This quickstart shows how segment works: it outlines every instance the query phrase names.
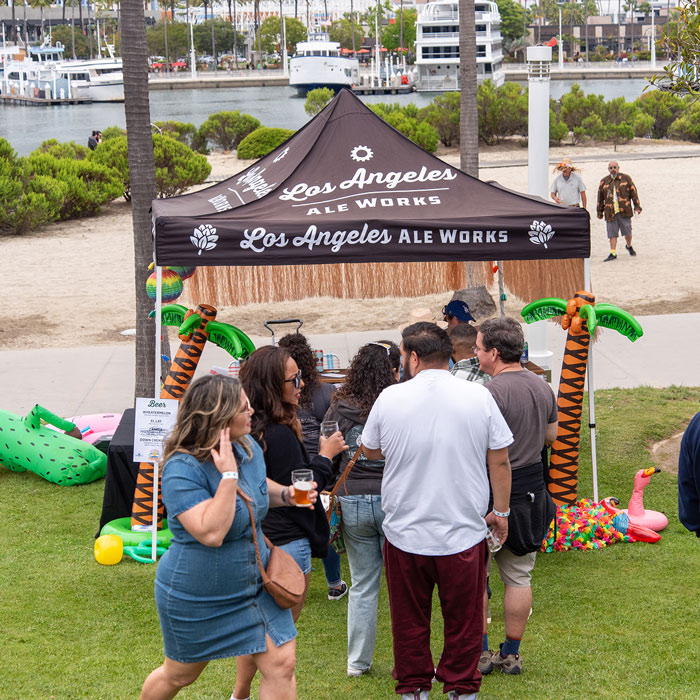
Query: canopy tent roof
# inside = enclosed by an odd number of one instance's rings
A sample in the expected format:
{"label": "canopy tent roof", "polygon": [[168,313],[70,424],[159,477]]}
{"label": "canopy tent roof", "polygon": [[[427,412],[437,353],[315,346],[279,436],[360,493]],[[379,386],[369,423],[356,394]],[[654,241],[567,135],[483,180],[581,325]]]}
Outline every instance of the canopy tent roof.
{"label": "canopy tent roof", "polygon": [[513,192],[467,175],[424,151],[379,118],[348,90],[342,90],[324,110],[277,149],[237,175],[205,189],[178,197],[153,201],[156,265],[235,266],[303,265],[339,263],[513,260],[549,260],[590,257],[590,219],[586,209],[564,207],[540,198]]}

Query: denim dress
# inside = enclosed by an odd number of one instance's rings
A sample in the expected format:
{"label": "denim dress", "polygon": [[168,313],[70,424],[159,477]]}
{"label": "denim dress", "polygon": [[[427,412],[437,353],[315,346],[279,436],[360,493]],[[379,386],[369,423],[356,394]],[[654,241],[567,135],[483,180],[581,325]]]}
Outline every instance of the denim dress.
{"label": "denim dress", "polygon": [[[222,477],[211,461],[200,462],[190,455],[179,453],[169,459],[163,468],[162,493],[173,537],[171,545],[158,564],[155,582],[155,596],[164,642],[165,657],[181,662],[197,662],[266,651],[266,633],[278,647],[297,636],[290,611],[281,609],[263,588],[256,560],[250,517],[246,504],[237,495],[234,522],[220,547],[209,547],[198,542],[180,523],[176,516],[213,497]],[[264,542],[260,525],[269,505],[265,463],[261,449],[252,439],[246,438],[252,452],[250,459],[238,443],[234,447],[239,473],[239,486],[251,498],[263,566],[267,565],[269,551]]]}

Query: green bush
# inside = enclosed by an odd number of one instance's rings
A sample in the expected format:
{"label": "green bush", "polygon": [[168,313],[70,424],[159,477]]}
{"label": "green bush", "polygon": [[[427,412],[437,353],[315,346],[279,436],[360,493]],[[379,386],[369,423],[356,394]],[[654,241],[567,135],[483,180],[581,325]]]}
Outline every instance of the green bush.
{"label": "green bush", "polygon": [[479,137],[482,142],[488,145],[499,143],[506,136],[516,134],[526,135],[527,131],[528,115],[528,96],[518,84],[508,82],[497,89],[491,80],[487,80],[479,85],[477,93],[477,103],[479,130]]}
{"label": "green bush", "polygon": [[425,121],[421,122],[415,117],[407,116],[404,109],[398,104],[393,105],[378,103],[370,106],[371,110],[398,131],[429,153],[434,153],[437,149],[439,138],[437,130]]}
{"label": "green bush", "polygon": [[329,88],[318,88],[308,92],[306,98],[304,107],[307,114],[313,117],[325,108],[325,106],[334,98],[334,91]]}
{"label": "green bush", "polygon": [[670,138],[689,141],[700,142],[700,102],[693,102],[683,115],[678,117],[670,126],[668,132]]}
{"label": "green bush", "polygon": [[102,140],[100,145],[104,144],[105,141],[121,136],[126,136],[126,130],[120,127],[116,126],[111,126],[106,128],[102,132]]}
{"label": "green bush", "polygon": [[211,115],[200,127],[200,133],[209,143],[221,150],[228,152],[236,149],[241,140],[261,125],[259,120],[247,114],[243,114],[237,111],[223,111]]}
{"label": "green bush", "polygon": [[167,120],[155,122],[154,125],[161,133],[170,137],[186,145],[194,150],[193,143],[197,136],[198,130],[194,124]]}
{"label": "green bush", "polygon": [[88,147],[80,145],[73,141],[67,142],[60,142],[55,139],[50,139],[41,143],[38,149],[31,153],[45,153],[53,156],[56,158],[73,158],[77,160],[84,160],[89,157],[90,151]]}
{"label": "green bush", "polygon": [[642,112],[652,117],[653,121],[653,126],[651,132],[651,136],[658,139],[667,137],[671,125],[675,120],[681,116],[685,108],[685,101],[677,95],[659,90],[650,90],[636,100],[636,104]]}
{"label": "green bush", "polygon": [[561,117],[571,131],[575,131],[576,127],[582,126],[583,120],[594,115],[602,116],[604,98],[599,95],[585,95],[578,84],[574,84],[568,93],[564,94],[561,98]]}
{"label": "green bush", "polygon": [[639,109],[637,112],[632,123],[633,130],[636,137],[648,138],[653,137],[655,121],[653,116]]}
{"label": "green bush", "polygon": [[243,159],[256,159],[266,155],[276,148],[294,134],[295,131],[281,128],[260,127],[244,138],[239,145],[237,151],[238,158]]}
{"label": "green bush", "polygon": [[432,126],[425,122],[421,122],[417,124],[413,140],[415,143],[429,153],[434,153],[437,149],[439,138],[437,130]]}
{"label": "green bush", "polygon": [[[156,171],[156,188],[158,197],[174,196],[182,193],[191,187],[205,181],[211,171],[211,167],[204,155],[194,153],[188,146],[165,135],[153,134],[154,155]],[[121,136],[104,143],[92,153],[92,161],[104,165],[109,164],[119,172],[122,190],[125,199],[130,200],[130,178],[128,160],[127,136]]]}
{"label": "green bush", "polygon": [[550,144],[558,144],[569,135],[569,127],[560,119],[558,119],[554,110],[550,108],[549,113],[549,136]]}
{"label": "green bush", "polygon": [[68,158],[56,158],[52,155],[35,153],[29,156],[28,161],[32,174],[48,177],[61,182],[65,187],[59,218],[63,220],[95,215],[104,204],[118,197],[122,191],[121,180],[117,171],[110,167],[97,163],[91,159],[79,161]]}
{"label": "green bush", "polygon": [[25,158],[19,158],[6,140],[0,138],[0,231],[7,233],[21,234],[35,229],[57,219],[63,199],[64,185],[47,177],[32,175]]}
{"label": "green bush", "polygon": [[419,119],[427,123],[436,129],[440,141],[444,146],[449,147],[460,142],[460,92],[448,92],[433,99],[429,106],[419,112]]}

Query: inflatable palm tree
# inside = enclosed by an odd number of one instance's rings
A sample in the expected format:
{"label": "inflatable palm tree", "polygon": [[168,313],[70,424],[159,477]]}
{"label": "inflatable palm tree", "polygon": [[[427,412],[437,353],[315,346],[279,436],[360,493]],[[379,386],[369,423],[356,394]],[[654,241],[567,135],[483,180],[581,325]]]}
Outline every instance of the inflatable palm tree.
{"label": "inflatable palm tree", "polygon": [[616,306],[605,303],[596,304],[594,295],[587,291],[577,291],[572,299],[545,298],[534,301],[523,308],[521,315],[527,323],[532,323],[561,315],[561,326],[567,333],[557,400],[558,410],[558,435],[551,448],[548,488],[556,505],[574,504],[577,498],[579,452],[584,385],[591,336],[597,326],[616,330],[633,342],[643,335],[642,327],[633,316]]}
{"label": "inflatable palm tree", "polygon": [[[203,304],[198,306],[193,310],[178,304],[169,304],[162,307],[161,311],[163,325],[178,326],[178,333],[181,343],[163,383],[160,397],[180,400],[192,379],[207,341],[214,343],[228,352],[232,357],[244,359],[256,348],[245,333],[231,325],[215,321],[217,311],[213,307]],[[132,508],[131,527],[137,529],[151,529],[152,517],[154,482],[154,471],[152,463],[140,463]],[[159,497],[158,510],[158,528],[162,528],[163,512],[162,502]]]}

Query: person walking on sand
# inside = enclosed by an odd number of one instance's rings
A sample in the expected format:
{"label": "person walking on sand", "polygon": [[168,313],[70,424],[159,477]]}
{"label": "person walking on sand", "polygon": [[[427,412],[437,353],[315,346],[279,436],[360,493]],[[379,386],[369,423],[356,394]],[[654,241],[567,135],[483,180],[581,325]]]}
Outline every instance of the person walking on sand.
{"label": "person walking on sand", "polygon": [[577,169],[569,159],[564,159],[553,169],[558,173],[553,182],[551,188],[551,197],[555,202],[566,206],[581,207],[585,209],[587,204],[586,193],[586,188],[580,175]]}
{"label": "person walking on sand", "polygon": [[612,261],[617,259],[617,242],[620,231],[625,238],[627,250],[632,257],[637,256],[632,244],[632,227],[633,205],[635,214],[641,214],[642,210],[635,184],[630,176],[619,172],[619,164],[615,161],[611,161],[608,166],[609,174],[600,181],[597,202],[597,215],[599,219],[605,218],[608,238],[610,243],[610,253],[604,261]]}

